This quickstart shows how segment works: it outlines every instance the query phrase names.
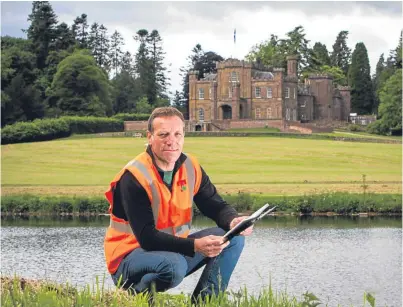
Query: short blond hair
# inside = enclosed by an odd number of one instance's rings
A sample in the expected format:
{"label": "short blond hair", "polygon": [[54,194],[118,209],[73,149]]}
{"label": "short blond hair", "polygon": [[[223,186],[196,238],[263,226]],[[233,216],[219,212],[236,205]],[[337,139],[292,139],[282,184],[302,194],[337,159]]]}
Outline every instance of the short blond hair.
{"label": "short blond hair", "polygon": [[169,117],[178,116],[182,121],[185,125],[185,122],[183,114],[177,109],[173,107],[160,107],[155,109],[154,109],[148,120],[148,130],[151,134],[153,131],[153,122],[155,118],[162,117]]}

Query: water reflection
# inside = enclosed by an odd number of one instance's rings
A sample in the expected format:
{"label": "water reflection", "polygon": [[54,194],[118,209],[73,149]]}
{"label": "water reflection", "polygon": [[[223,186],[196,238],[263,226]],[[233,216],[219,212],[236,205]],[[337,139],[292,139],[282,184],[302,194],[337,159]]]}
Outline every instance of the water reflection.
{"label": "water reflection", "polygon": [[[332,307],[339,303],[343,306],[361,306],[364,290],[375,294],[377,306],[401,306],[402,270],[402,238],[400,217],[287,217],[271,217],[262,221],[256,226],[254,235],[247,239],[245,248],[230,284],[230,289],[236,290],[246,286],[249,292],[256,294],[271,282],[274,289],[279,292],[285,290],[292,295],[300,297],[306,291],[312,292]],[[69,281],[74,285],[94,284],[95,278],[106,276],[105,284],[108,288],[114,286],[106,271],[103,250],[103,237],[110,218],[102,217],[61,217],[54,219],[33,217],[29,218],[2,217],[1,243],[2,251],[1,258],[2,274],[12,275],[15,273],[23,277],[47,279],[63,282]],[[201,272],[184,279],[185,281],[170,293],[191,292],[196,284]],[[214,225],[209,219],[197,218],[194,224],[196,230]]]}

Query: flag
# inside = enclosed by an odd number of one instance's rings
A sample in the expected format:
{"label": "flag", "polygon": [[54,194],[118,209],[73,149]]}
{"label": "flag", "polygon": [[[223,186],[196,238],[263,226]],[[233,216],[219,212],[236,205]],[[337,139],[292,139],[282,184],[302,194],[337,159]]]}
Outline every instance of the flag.
{"label": "flag", "polygon": [[236,43],[236,29],[234,29],[234,43]]}

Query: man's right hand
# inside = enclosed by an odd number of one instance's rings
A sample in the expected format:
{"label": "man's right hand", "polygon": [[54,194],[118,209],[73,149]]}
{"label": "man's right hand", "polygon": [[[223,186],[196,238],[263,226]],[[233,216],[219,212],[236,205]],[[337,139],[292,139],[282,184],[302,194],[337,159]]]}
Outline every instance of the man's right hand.
{"label": "man's right hand", "polygon": [[224,239],[222,236],[218,236],[210,235],[205,237],[197,239],[194,240],[194,248],[195,252],[198,252],[202,254],[207,257],[215,257],[217,256],[221,253],[223,249],[229,245],[229,241],[223,243]]}

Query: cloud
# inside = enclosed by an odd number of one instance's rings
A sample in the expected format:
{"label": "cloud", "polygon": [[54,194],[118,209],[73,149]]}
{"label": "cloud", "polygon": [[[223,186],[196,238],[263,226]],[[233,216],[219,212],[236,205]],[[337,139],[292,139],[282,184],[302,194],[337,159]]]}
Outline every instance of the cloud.
{"label": "cloud", "polygon": [[[132,38],[139,29],[158,30],[162,36],[167,64],[172,64],[170,76],[173,91],[181,90],[179,68],[185,65],[192,48],[198,43],[207,51],[214,51],[225,58],[231,56],[242,58],[250,51],[253,46],[269,38],[273,34],[283,37],[296,26],[302,25],[311,46],[316,42],[323,42],[331,52],[337,34],[342,30],[349,31],[348,44],[352,51],[358,42],[363,42],[367,47],[371,67],[373,72],[381,52],[386,54],[397,46],[401,28],[402,2],[339,2],[333,1],[277,2],[223,2],[200,1],[196,2],[156,2],[152,1],[142,2],[88,2],[51,2],[60,22],[65,22],[71,25],[74,19],[83,13],[87,13],[89,23],[97,22],[105,25],[110,35],[117,29],[125,38],[125,49],[134,54],[139,46]],[[27,18],[32,6],[32,2],[1,2],[2,12],[2,35],[24,36],[20,29],[28,27]],[[235,47],[233,41],[233,28],[237,28],[237,42]]]}

